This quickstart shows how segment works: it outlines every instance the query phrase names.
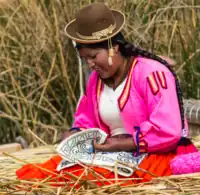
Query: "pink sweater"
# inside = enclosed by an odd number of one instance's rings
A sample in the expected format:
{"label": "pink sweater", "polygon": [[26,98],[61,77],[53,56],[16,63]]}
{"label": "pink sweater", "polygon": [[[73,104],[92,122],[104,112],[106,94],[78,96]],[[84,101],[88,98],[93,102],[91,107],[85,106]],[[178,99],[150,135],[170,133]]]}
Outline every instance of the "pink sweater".
{"label": "pink sweater", "polygon": [[[145,152],[162,153],[175,149],[176,146],[180,139],[182,134],[180,113],[175,85],[175,80],[171,72],[163,65],[156,61],[146,58],[139,57],[135,58],[129,71],[128,79],[121,95],[118,100],[120,111],[122,121],[127,132],[132,135],[137,148],[137,154]],[[102,81],[95,71],[91,75],[87,84],[86,94],[82,98],[78,106],[75,116],[73,127],[86,128],[100,128],[109,134],[109,129],[101,120],[98,110],[99,97],[104,86]],[[187,122],[185,122],[187,131],[186,136],[188,133]]]}

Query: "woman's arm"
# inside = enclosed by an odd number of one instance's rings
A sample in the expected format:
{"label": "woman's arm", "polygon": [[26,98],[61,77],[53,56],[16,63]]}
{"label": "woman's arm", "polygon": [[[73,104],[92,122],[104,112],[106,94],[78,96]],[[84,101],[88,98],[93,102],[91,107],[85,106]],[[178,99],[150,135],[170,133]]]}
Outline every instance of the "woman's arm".
{"label": "woman's arm", "polygon": [[94,111],[94,104],[92,94],[92,88],[95,84],[95,78],[94,74],[92,74],[89,79],[87,85],[86,91],[82,98],[81,99],[77,107],[74,117],[74,121],[71,129],[67,131],[63,134],[63,138],[66,138],[75,133],[78,132],[78,128],[80,130],[94,127],[98,127],[95,116]]}
{"label": "woman's arm", "polygon": [[143,98],[146,105],[146,109],[148,113],[148,120],[144,121],[138,126],[134,128],[134,132],[133,137],[134,137],[134,141],[137,147],[137,153],[149,152],[158,153],[162,153],[170,151],[176,148],[177,144],[181,138],[182,132],[181,119],[179,106],[178,102],[176,89],[175,80],[172,74],[166,70],[161,71],[157,71],[149,73],[148,75],[140,79],[140,84],[138,85],[140,93]]}
{"label": "woman's arm", "polygon": [[121,134],[123,135],[117,135],[110,138],[107,138],[105,143],[103,144],[97,144],[95,140],[94,142],[94,146],[95,150],[103,151],[108,152],[121,152],[119,151],[134,152],[132,151],[136,150],[136,146],[132,137],[132,136],[125,134]]}

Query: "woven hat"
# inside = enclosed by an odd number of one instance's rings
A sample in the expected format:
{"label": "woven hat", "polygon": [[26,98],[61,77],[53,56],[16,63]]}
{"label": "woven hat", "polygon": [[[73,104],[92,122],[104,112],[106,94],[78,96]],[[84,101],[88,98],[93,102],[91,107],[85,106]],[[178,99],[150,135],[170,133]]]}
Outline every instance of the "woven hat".
{"label": "woven hat", "polygon": [[83,8],[76,14],[76,18],[67,24],[65,28],[65,32],[68,37],[75,41],[79,43],[86,43],[84,44],[97,43],[109,39],[115,35],[119,32],[120,32],[124,25],[125,21],[125,15],[121,12],[117,10],[112,10],[108,8],[105,4],[101,3],[93,3]]}

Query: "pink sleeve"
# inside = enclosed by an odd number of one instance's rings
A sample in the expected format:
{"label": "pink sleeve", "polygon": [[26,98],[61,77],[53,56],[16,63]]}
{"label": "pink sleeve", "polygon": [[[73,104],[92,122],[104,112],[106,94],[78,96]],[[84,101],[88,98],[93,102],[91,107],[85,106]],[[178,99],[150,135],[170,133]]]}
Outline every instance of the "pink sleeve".
{"label": "pink sleeve", "polygon": [[141,123],[140,126],[135,128],[134,137],[135,142],[137,146],[137,153],[146,152],[154,152],[158,153],[166,152],[175,149],[175,148],[181,137],[182,130],[181,129],[181,120],[179,107],[175,85],[175,80],[173,76],[170,72],[160,72],[156,71],[151,73],[146,77],[140,80],[140,84],[139,89],[144,100],[146,104],[146,108],[148,113],[148,120]]}
{"label": "pink sleeve", "polygon": [[87,84],[86,94],[82,97],[80,101],[76,110],[75,116],[74,118],[74,122],[72,127],[84,128],[88,128],[97,127],[97,123],[95,118],[94,107],[94,103],[92,97],[92,88],[94,85],[94,83],[92,82],[94,79],[92,74]]}

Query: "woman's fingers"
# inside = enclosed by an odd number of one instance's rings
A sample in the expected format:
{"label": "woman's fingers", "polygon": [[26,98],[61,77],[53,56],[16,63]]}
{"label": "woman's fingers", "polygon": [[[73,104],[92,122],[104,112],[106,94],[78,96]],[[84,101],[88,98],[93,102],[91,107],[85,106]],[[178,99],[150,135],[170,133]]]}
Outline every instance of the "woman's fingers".
{"label": "woman's fingers", "polygon": [[62,140],[66,139],[67,138],[75,133],[79,132],[76,130],[71,130],[73,131],[68,131],[64,132],[62,136]]}
{"label": "woman's fingers", "polygon": [[96,152],[96,150],[101,151],[108,151],[109,149],[108,145],[106,144],[98,144],[94,142],[94,147]]}
{"label": "woman's fingers", "polygon": [[95,141],[97,140],[94,140],[94,146],[95,150],[107,152],[113,152],[117,151],[117,149],[115,145],[115,143],[107,141],[103,144],[99,144]]}
{"label": "woman's fingers", "polygon": [[108,152],[126,151],[129,152],[134,151],[136,148],[134,141],[132,137],[127,137],[129,138],[108,138],[104,144],[99,144],[95,142],[97,141],[94,141],[94,146],[95,150],[103,151]]}

